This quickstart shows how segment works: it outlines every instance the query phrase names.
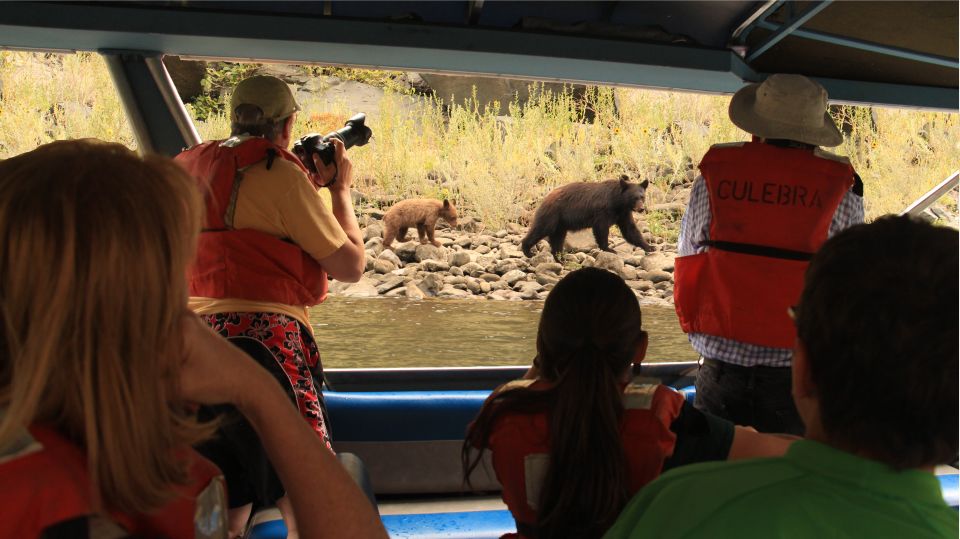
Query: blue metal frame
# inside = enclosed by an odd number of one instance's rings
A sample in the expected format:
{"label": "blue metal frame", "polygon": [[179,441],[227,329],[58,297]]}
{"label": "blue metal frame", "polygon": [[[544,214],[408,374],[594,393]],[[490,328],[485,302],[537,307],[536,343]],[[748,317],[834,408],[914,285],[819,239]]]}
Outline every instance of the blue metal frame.
{"label": "blue metal frame", "polygon": [[[909,50],[835,35],[811,30],[797,29],[791,34],[796,37],[829,43],[845,47],[873,52],[884,55],[956,69],[960,68],[960,62],[954,59]],[[775,30],[779,28],[777,25],[763,21],[757,24],[758,27],[768,30]]]}
{"label": "blue metal frame", "polygon": [[751,32],[762,23],[771,15],[777,11],[782,5],[786,3],[786,0],[770,0],[770,1],[748,17],[732,34],[731,39],[731,43],[743,44]]}
{"label": "blue metal frame", "polygon": [[[746,58],[746,63],[751,64],[759,57],[790,34],[831,4],[833,0],[824,0],[816,3],[800,14],[792,18],[778,28],[765,40],[752,49],[750,53]],[[758,21],[762,24],[766,21]]]}

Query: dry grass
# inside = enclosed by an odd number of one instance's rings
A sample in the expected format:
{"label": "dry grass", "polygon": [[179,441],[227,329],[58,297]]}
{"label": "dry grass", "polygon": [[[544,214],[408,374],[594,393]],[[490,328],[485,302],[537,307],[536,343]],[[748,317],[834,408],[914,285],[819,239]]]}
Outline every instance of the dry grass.
{"label": "dry grass", "polygon": [[[357,188],[373,197],[450,196],[465,211],[496,227],[522,217],[548,190],[568,182],[603,180],[624,173],[638,180],[650,179],[649,203],[674,202],[683,195],[682,185],[689,183],[690,171],[711,144],[748,138],[727,120],[728,97],[593,87],[587,95],[595,123],[583,123],[584,104],[569,91],[554,93],[535,87],[528,103],[499,103],[481,111],[470,98],[446,109],[439,101],[388,88],[373,121],[368,122],[375,133],[371,144],[350,151],[357,173]],[[57,56],[0,52],[0,158],[17,154],[54,139],[91,136],[134,145],[102,59],[92,54]],[[865,182],[868,219],[901,209],[951,172],[960,162],[960,127],[957,114],[844,107],[837,118],[848,122],[851,130],[837,153],[849,156]],[[298,116],[295,133],[328,132],[339,127],[352,114],[343,103],[303,102],[304,111]],[[203,139],[225,137],[229,127],[223,115],[212,115],[196,125]],[[677,225],[666,213],[649,215],[648,225],[656,233],[672,238]],[[414,100],[413,105],[402,106],[402,100]]]}

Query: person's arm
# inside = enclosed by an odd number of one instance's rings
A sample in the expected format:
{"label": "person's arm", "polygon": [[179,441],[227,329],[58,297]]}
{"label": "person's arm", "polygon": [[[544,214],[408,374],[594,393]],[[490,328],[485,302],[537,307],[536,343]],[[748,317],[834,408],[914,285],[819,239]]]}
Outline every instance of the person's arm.
{"label": "person's arm", "polygon": [[710,213],[709,195],[707,191],[706,182],[702,176],[698,176],[693,185],[688,203],[681,221],[681,228],[678,239],[678,256],[686,256],[698,253],[704,249],[700,244],[704,241],[709,239]]}
{"label": "person's arm", "polygon": [[179,396],[185,401],[203,404],[232,403],[241,411],[259,435],[264,447],[290,498],[301,536],[314,538],[355,537],[386,538],[386,534],[369,501],[312,429],[307,424],[270,374],[239,349],[233,346],[216,334],[193,314],[188,312],[183,315],[184,351],[179,377]]}
{"label": "person's arm", "polygon": [[331,137],[330,142],[334,145],[335,153],[334,161],[329,165],[325,165],[316,154],[312,155],[318,172],[313,179],[315,184],[328,187],[332,201],[332,213],[349,239],[330,255],[318,260],[330,276],[343,282],[357,282],[361,277],[365,268],[365,253],[363,240],[354,212],[350,190],[353,181],[351,161],[347,158],[342,141]]}

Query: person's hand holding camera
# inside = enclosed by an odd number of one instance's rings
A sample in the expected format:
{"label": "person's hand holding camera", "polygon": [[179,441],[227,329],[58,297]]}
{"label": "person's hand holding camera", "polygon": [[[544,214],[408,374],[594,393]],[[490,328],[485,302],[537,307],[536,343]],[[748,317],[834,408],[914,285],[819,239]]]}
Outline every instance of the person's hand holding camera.
{"label": "person's hand holding camera", "polygon": [[332,192],[347,190],[352,186],[352,163],[346,154],[343,141],[333,136],[329,141],[334,150],[334,157],[330,164],[325,164],[317,152],[310,155],[318,172],[310,174],[311,180],[317,187],[327,187]]}

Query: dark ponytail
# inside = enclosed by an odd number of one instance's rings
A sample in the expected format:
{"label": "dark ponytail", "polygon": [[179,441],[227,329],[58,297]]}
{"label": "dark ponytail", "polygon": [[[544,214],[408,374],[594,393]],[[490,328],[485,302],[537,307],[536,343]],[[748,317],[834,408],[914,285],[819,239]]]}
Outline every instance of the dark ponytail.
{"label": "dark ponytail", "polygon": [[598,356],[604,352],[595,349],[581,352],[580,361],[574,361],[559,380],[556,401],[549,419],[551,447],[549,467],[541,491],[538,510],[539,538],[565,537],[576,538],[599,538],[613,523],[628,500],[627,464],[620,438],[619,423],[623,413],[623,406],[618,384],[622,372],[613,372],[605,361]]}
{"label": "dark ponytail", "polygon": [[[640,310],[636,297],[620,278],[604,270],[585,268],[569,274],[557,284],[546,300],[537,335],[537,366],[540,379],[550,383],[549,388],[532,390],[525,387],[510,389],[493,395],[470,426],[462,450],[462,462],[466,482],[478,464],[499,416],[505,413],[531,414],[548,413],[550,460],[538,502],[537,538],[600,538],[612,524],[628,500],[627,463],[620,437],[620,420],[624,411],[619,383],[633,358],[642,337]],[[473,448],[481,449],[472,459]]]}

